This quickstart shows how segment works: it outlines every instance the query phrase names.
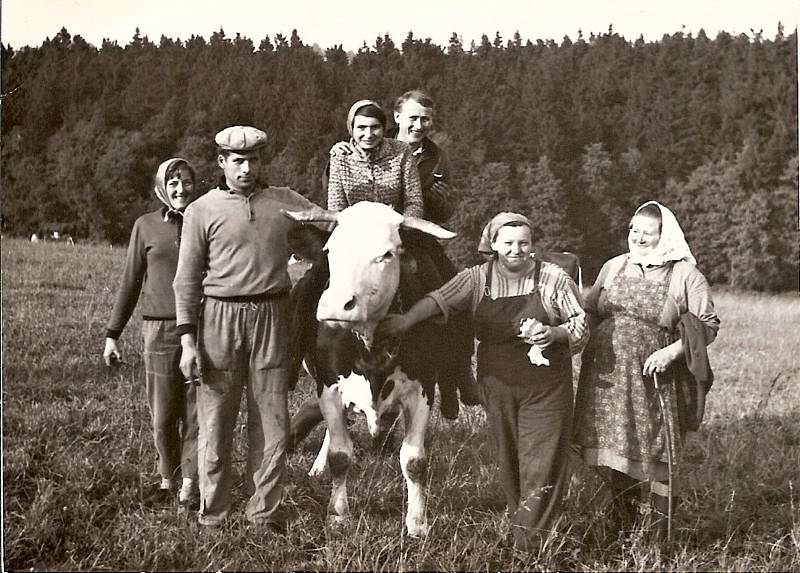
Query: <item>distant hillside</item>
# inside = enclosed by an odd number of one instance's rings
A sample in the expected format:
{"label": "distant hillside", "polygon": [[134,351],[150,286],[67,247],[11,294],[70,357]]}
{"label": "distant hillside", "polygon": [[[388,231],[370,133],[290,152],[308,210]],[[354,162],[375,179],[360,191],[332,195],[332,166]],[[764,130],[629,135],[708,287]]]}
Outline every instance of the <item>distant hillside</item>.
{"label": "distant hillside", "polygon": [[220,32],[183,41],[162,37],[157,43],[137,33],[125,47],[108,41],[98,48],[64,30],[37,48],[2,47],[2,211],[7,233],[27,236],[55,225],[74,237],[126,242],[133,220],[152,205],[152,174],[162,159],[179,154],[197,164],[203,190],[216,184],[213,135],[228,124],[254,124],[270,133],[263,180],[291,186],[322,204],[320,178],[331,144],[346,137],[345,115],[351,102],[369,96],[391,108],[394,97],[411,88],[423,88],[437,100],[438,139],[448,152],[461,205],[449,226],[460,233],[449,249],[461,263],[470,262],[481,225],[498,210],[520,210],[533,217],[540,246],[579,252],[590,279],[605,259],[623,250],[628,219],[638,203],[656,198],[675,210],[704,273],[714,282],[765,290],[798,289],[797,32],[786,35],[780,26],[774,38],[720,33],[714,38],[675,33],[655,42],[626,39],[613,32],[560,41],[494,37],[465,47],[456,32],[446,47],[409,35],[399,47],[387,35],[349,55],[340,47],[306,46],[296,33],[253,40]]}

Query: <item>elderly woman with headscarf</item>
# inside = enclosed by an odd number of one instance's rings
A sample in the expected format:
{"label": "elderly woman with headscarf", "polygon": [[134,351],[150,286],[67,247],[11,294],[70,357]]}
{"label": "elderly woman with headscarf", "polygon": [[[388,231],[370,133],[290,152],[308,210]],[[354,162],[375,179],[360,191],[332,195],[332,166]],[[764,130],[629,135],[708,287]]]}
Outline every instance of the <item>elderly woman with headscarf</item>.
{"label": "elderly woman with headscarf", "polygon": [[491,256],[486,263],[462,271],[440,288],[430,293],[402,315],[390,315],[378,327],[379,336],[396,336],[429,317],[440,314],[447,318],[457,311],[466,310],[473,313],[476,337],[479,342],[477,361],[479,388],[489,424],[489,429],[500,469],[500,482],[506,498],[515,547],[535,552],[541,546],[559,510],[562,497],[566,489],[573,398],[571,355],[581,349],[588,334],[579,290],[570,277],[557,265],[542,261],[533,254],[531,222],[525,216],[514,213],[500,213],[489,222],[483,231],[478,251]]}
{"label": "elderly woman with headscarf", "polygon": [[[633,525],[637,512],[637,500],[649,501],[656,517],[655,534],[661,536],[666,532],[667,520],[657,516],[667,514],[669,505],[668,446],[664,424],[669,425],[670,435],[680,438],[673,441],[671,455],[674,460],[687,426],[679,423],[678,392],[680,388],[675,376],[685,353],[684,343],[677,333],[679,325],[693,319],[701,350],[715,338],[720,322],[716,313],[707,281],[698,269],[676,218],[669,209],[653,200],[638,207],[630,222],[628,237],[629,252],[606,261],[586,299],[587,311],[597,324],[592,330],[592,337],[583,353],[575,415],[575,442],[581,447],[584,461],[591,466],[596,466],[613,496],[614,518],[621,532]],[[658,378],[665,407],[661,413],[654,376]]]}
{"label": "elderly woman with headscarf", "polygon": [[159,505],[170,503],[177,487],[179,473],[182,478],[178,499],[179,510],[199,510],[199,495],[197,477],[197,451],[198,429],[194,386],[185,383],[178,366],[181,351],[180,336],[176,327],[175,300],[172,284],[177,268],[179,245],[184,210],[194,197],[195,171],[185,159],[173,158],[160,164],[155,177],[154,192],[162,207],[138,218],[133,226],[121,283],[107,328],[103,357],[107,365],[121,364],[123,358],[117,342],[139,301],[141,309],[146,391],[153,427],[153,435],[158,458],[158,472],[162,480],[145,497],[148,504]]}

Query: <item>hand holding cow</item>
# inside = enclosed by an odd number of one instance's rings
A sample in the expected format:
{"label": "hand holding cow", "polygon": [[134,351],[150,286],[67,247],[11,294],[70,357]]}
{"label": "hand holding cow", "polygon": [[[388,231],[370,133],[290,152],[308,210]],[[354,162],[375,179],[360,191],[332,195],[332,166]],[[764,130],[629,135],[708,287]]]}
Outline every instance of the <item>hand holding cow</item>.
{"label": "hand holding cow", "polygon": [[434,300],[428,297],[424,297],[418,301],[404,314],[389,314],[378,324],[375,334],[377,340],[397,338],[420,322],[442,312]]}

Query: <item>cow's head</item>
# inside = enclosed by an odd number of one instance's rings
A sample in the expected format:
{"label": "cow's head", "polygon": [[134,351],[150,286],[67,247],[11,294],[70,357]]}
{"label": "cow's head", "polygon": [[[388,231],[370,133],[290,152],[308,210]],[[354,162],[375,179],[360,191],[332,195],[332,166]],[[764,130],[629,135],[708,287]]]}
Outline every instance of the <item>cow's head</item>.
{"label": "cow's head", "polygon": [[375,326],[386,314],[397,290],[400,277],[401,242],[399,232],[400,227],[416,229],[442,239],[454,238],[455,234],[431,222],[412,217],[404,217],[385,204],[369,202],[360,202],[338,213],[319,209],[299,212],[285,212],[287,216],[299,221],[333,221],[337,223],[325,246],[328,257],[330,272],[330,282],[320,299],[317,311],[317,319],[327,324],[352,329],[360,335],[367,345],[371,344]]}

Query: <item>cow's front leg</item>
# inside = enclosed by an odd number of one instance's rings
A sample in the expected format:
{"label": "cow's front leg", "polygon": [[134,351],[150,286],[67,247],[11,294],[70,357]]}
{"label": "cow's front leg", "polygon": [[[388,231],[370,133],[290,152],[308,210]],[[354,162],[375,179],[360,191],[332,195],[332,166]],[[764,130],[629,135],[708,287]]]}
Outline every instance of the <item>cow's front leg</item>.
{"label": "cow's front leg", "polygon": [[314,477],[322,475],[326,466],[326,465],[330,442],[330,432],[326,429],[325,435],[319,451],[311,468],[308,473],[309,477]]}
{"label": "cow's front leg", "polygon": [[403,400],[403,413],[405,420],[406,431],[400,453],[401,468],[406,481],[408,495],[406,521],[406,528],[409,535],[413,537],[427,536],[428,528],[426,516],[426,492],[427,462],[424,443],[425,435],[430,412],[430,408],[420,386],[417,391],[406,395]]}
{"label": "cow's front leg", "polygon": [[328,438],[327,461],[332,480],[332,491],[327,513],[336,523],[344,521],[349,512],[349,507],[347,495],[347,475],[352,458],[353,446],[345,421],[344,409],[338,388],[336,384],[332,387],[325,386],[319,399],[320,406],[328,428],[326,437]]}

